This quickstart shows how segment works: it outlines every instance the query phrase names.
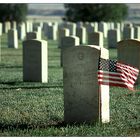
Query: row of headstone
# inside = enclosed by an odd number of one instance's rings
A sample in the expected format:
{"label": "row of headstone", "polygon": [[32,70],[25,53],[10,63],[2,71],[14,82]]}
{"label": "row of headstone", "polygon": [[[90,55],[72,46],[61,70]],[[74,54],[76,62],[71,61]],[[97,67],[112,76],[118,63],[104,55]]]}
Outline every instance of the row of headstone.
{"label": "row of headstone", "polygon": [[[112,39],[109,39],[111,36],[112,35],[108,36],[112,33],[107,33],[111,30],[117,30],[118,33],[114,33],[118,35],[116,35],[116,40],[114,37],[114,40],[120,41],[119,37],[121,40],[126,39],[135,39],[133,38],[139,39],[140,29],[140,27],[138,26],[133,26],[133,24],[129,24],[115,23],[112,22],[108,23],[103,22],[97,23],[98,22],[88,23],[84,24],[80,22],[79,24],[66,22],[59,25],[56,23],[50,23],[52,22],[44,23],[44,24],[40,22],[41,23],[35,23],[35,24],[30,21],[28,21],[25,23],[24,23],[17,25],[16,22],[13,21],[12,23],[8,22],[5,22],[3,25],[4,29],[3,27],[4,32],[9,32],[7,31],[11,28],[14,28],[14,30],[17,26],[18,34],[18,38],[22,40],[25,39],[27,31],[28,32],[40,32],[40,34],[42,34],[41,32],[43,29],[44,34],[47,36],[48,40],[57,40],[57,38],[59,43],[60,41],[61,35],[59,34],[62,34],[58,32],[60,32],[60,28],[62,29],[64,28],[68,30],[70,36],[71,35],[75,35],[79,37],[80,39],[80,44],[89,44],[88,40],[90,40],[88,35],[94,32],[102,32],[103,34],[103,41],[106,37],[108,40],[109,48],[110,46],[114,48],[115,44],[111,45],[113,41],[111,42]],[[3,24],[0,24],[0,30],[2,25]],[[123,36],[120,35],[122,34]],[[1,29],[0,31],[2,31]],[[114,34],[113,32],[112,34]],[[59,44],[58,45],[59,47]]]}

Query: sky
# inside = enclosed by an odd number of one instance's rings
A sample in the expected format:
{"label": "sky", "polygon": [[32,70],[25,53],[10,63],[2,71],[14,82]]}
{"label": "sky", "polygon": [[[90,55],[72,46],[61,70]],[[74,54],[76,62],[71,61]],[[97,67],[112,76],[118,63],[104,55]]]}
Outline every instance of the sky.
{"label": "sky", "polygon": [[[54,10],[60,9],[64,10],[64,4],[62,3],[35,3],[37,4],[33,3],[28,4],[29,6],[29,8],[42,9],[56,9]],[[140,3],[131,3],[127,4],[130,8],[139,8],[140,10]]]}
{"label": "sky", "polygon": [[64,4],[60,3],[46,4],[48,3],[41,3],[39,4],[40,3],[36,4],[31,3],[33,4],[28,4],[29,8],[42,9],[56,9],[54,10],[60,9],[64,9]]}

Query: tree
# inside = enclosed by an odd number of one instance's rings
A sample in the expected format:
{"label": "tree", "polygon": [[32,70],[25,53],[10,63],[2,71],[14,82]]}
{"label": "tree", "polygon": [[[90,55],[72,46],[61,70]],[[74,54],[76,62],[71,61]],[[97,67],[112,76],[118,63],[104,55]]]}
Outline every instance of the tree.
{"label": "tree", "polygon": [[124,4],[65,4],[66,11],[64,20],[75,22],[80,21],[86,22],[87,21],[91,22],[95,21],[99,22],[101,21],[105,21],[112,22],[110,21],[117,22],[121,21],[125,19],[128,13],[128,7]]}
{"label": "tree", "polygon": [[9,21],[14,21],[21,22],[26,20],[27,11],[28,7],[27,9],[27,4],[0,4],[0,22]]}

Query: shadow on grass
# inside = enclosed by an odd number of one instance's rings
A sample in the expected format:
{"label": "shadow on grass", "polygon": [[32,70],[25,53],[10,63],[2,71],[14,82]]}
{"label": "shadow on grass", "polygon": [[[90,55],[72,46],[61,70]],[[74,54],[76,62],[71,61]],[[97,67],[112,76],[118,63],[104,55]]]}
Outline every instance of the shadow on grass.
{"label": "shadow on grass", "polygon": [[[22,85],[22,86],[18,84],[23,84],[23,82],[18,81],[14,82],[16,81],[12,81],[10,82],[0,82],[0,84],[7,85],[10,87],[0,87],[0,89],[20,89],[18,90],[23,89],[34,89],[49,88],[63,88],[63,85],[58,85],[60,84],[56,85],[40,85],[36,86],[38,85],[33,86],[34,83],[26,82],[31,84],[33,85]],[[36,82],[35,84],[37,84]],[[40,82],[39,84],[41,84]]]}
{"label": "shadow on grass", "polygon": [[[78,126],[86,124],[84,123],[67,123],[63,121],[58,121],[60,122],[52,122],[48,124],[34,124],[20,123],[10,124],[6,124],[0,123],[0,127],[1,131],[8,130],[18,129],[22,130],[29,129],[27,130],[32,129],[38,129],[36,128],[41,129],[41,128],[44,129],[52,127],[57,128],[58,128],[70,126]],[[94,123],[88,123],[85,125],[94,125]]]}
{"label": "shadow on grass", "polygon": [[23,68],[23,66],[10,66],[0,65],[0,68]]}
{"label": "shadow on grass", "polygon": [[10,124],[6,124],[0,123],[0,127],[1,131],[8,130],[18,129],[22,130],[27,129],[32,129],[43,128],[54,127],[58,128],[62,127],[66,127],[68,125],[64,122],[53,122],[50,124],[34,124],[20,123]]}

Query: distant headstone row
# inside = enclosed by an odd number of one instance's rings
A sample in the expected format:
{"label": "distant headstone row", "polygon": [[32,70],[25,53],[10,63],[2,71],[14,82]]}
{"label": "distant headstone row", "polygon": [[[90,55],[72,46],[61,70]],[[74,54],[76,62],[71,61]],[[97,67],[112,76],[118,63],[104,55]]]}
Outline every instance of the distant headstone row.
{"label": "distant headstone row", "polygon": [[[41,38],[42,32],[47,38],[47,40],[58,40],[59,44],[58,43],[58,47],[60,47],[61,38],[65,36],[76,36],[80,38],[80,44],[85,44],[98,45],[98,44],[102,46],[104,45],[103,43],[105,38],[107,39],[108,45],[109,48],[113,48],[116,47],[116,42],[125,39],[139,39],[140,31],[140,26],[138,25],[133,24],[129,23],[125,23],[101,22],[91,22],[93,23],[88,22],[84,23],[80,22],[76,23],[66,22],[59,23],[55,22],[36,22],[28,21],[18,24],[14,21],[11,22],[7,21],[8,22],[0,23],[0,35],[2,35],[4,33],[8,33],[8,31],[12,29],[17,30],[18,38],[18,39],[22,40],[26,39],[26,33],[37,32],[37,37],[38,39]],[[99,36],[99,41],[97,42],[95,41],[97,36]],[[95,34],[96,32],[96,36]]]}

